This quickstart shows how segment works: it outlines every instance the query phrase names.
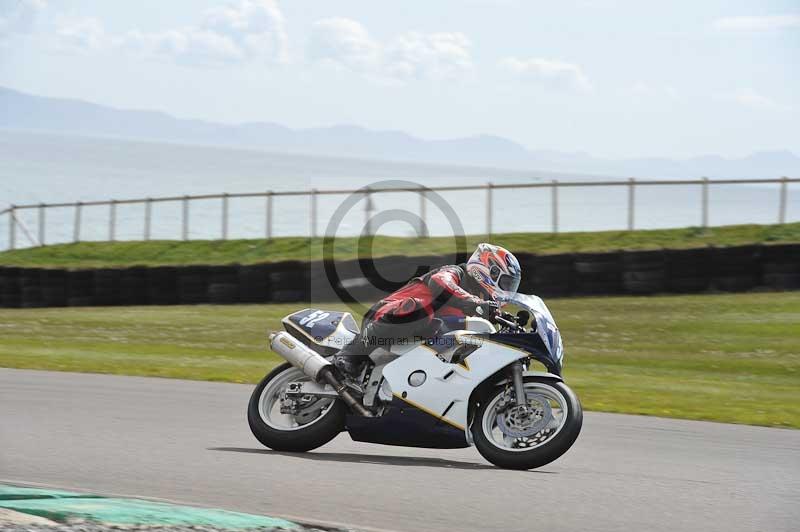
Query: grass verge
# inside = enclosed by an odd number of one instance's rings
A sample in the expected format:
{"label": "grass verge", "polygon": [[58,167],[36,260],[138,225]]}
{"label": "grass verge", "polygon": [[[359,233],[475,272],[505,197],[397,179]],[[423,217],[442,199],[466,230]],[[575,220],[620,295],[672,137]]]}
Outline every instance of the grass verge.
{"label": "grass verge", "polygon": [[[182,241],[82,242],[0,252],[0,265],[54,268],[88,268],[163,265],[255,263],[289,260],[317,260],[322,258],[322,238],[283,237],[272,240]],[[598,252],[625,249],[680,249],[712,245],[723,246],[762,243],[785,243],[800,242],[800,223],[781,225],[744,225],[709,228],[691,228],[656,230],[553,233],[513,233],[497,235],[473,235],[466,237],[468,250],[486,239],[516,252],[551,254],[575,252]],[[335,257],[340,260],[359,256],[359,249],[370,252],[373,257],[414,254],[419,255],[452,253],[454,246],[452,237],[410,238],[378,236],[373,239],[337,238],[335,242]]]}
{"label": "grass verge", "polygon": [[[586,409],[772,426],[800,428],[800,293],[762,293],[724,295],[559,299],[550,304],[563,333],[566,349],[565,379],[576,389]],[[277,329],[281,317],[297,309],[298,305],[244,305],[219,307],[203,306],[43,309],[0,309],[0,367],[107,373],[253,383],[281,360],[266,348],[266,331]],[[335,304],[323,307],[344,308]]]}

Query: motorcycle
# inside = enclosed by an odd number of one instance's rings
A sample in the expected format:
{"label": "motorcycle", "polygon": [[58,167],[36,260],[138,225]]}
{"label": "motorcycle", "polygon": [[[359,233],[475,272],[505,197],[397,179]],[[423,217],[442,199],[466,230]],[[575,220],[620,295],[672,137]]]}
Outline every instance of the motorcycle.
{"label": "motorcycle", "polygon": [[[431,338],[417,338],[375,347],[357,378],[341,374],[332,363],[333,356],[360,333],[351,313],[308,308],[289,315],[282,320],[285,330],[269,334],[270,348],[288,361],[266,375],[253,392],[248,407],[248,422],[255,437],[265,446],[277,451],[302,452],[320,447],[345,430],[358,442],[431,448],[462,448],[474,445],[484,458],[500,468],[523,470],[544,466],[562,456],[576,441],[582,426],[582,407],[577,397],[562,380],[563,348],[561,337],[550,310],[538,296],[511,293],[502,299],[503,309],[510,305],[520,308],[516,315],[499,311],[492,322],[480,317],[467,317],[459,328]],[[541,363],[546,371],[528,370],[533,362]]]}

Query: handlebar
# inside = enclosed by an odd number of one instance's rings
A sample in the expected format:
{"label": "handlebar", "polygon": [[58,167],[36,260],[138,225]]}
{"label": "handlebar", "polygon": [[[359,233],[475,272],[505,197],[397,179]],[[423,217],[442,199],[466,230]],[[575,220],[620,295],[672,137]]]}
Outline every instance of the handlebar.
{"label": "handlebar", "polygon": [[494,317],[494,321],[503,325],[513,330],[517,330],[521,329],[525,329],[521,327],[516,322],[506,318],[503,313],[498,311]]}

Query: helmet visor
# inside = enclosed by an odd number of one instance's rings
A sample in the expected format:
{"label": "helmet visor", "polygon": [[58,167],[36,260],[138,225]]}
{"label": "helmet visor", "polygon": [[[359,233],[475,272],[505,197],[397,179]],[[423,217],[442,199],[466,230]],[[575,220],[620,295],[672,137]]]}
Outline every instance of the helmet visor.
{"label": "helmet visor", "polygon": [[509,292],[517,292],[520,283],[520,279],[519,277],[507,274],[501,274],[497,280],[497,284],[500,289]]}

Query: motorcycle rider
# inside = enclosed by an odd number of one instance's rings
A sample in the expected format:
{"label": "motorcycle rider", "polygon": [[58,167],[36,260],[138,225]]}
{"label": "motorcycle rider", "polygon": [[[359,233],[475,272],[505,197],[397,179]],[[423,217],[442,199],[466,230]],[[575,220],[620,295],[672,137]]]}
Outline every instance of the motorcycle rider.
{"label": "motorcycle rider", "polygon": [[480,243],[466,264],[441,266],[420,277],[411,279],[407,284],[377,303],[365,314],[360,335],[334,358],[335,366],[344,373],[353,376],[358,375],[368,355],[377,347],[390,345],[408,338],[429,338],[447,331],[460,328],[466,316],[481,316],[491,320],[500,306],[497,297],[500,292],[517,292],[521,278],[521,269],[518,261],[507,249],[487,243]]}

